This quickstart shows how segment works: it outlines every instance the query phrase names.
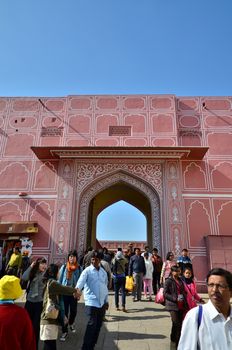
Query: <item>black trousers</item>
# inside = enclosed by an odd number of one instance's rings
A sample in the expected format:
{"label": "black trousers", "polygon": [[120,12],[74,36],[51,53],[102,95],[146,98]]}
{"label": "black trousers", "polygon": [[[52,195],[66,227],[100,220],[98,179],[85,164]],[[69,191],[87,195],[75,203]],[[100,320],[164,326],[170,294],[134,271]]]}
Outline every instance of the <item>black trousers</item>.
{"label": "black trousers", "polygon": [[93,350],[97,342],[100,331],[102,324],[105,311],[105,305],[104,305],[100,308],[99,308],[91,306],[86,306],[85,309],[88,319],[87,325],[84,337],[83,345],[82,346],[82,350]]}
{"label": "black trousers", "polygon": [[27,311],[29,315],[32,322],[33,327],[36,339],[36,349],[38,349],[38,344],[40,336],[40,318],[42,310],[43,304],[43,302],[31,302],[27,300],[25,304],[25,308]]}
{"label": "black trousers", "polygon": [[64,303],[65,315],[67,317],[68,321],[67,325],[62,324],[62,331],[63,333],[68,332],[68,324],[70,325],[73,325],[74,322],[77,314],[77,299],[76,299],[72,296],[65,296],[64,294],[63,299]]}
{"label": "black trousers", "polygon": [[[154,295],[156,295],[158,290],[159,289],[160,289],[161,286],[160,281],[160,277],[161,273],[154,273],[153,271],[153,277],[152,281],[153,291]],[[157,285],[158,287],[158,288],[157,290]]]}
{"label": "black trousers", "polygon": [[122,298],[122,306],[125,307],[126,301],[126,295],[125,284],[126,278],[124,277],[118,277],[114,278],[114,282],[115,300],[115,305],[118,309],[119,305],[119,292],[121,288]]}
{"label": "black trousers", "polygon": [[179,341],[181,333],[182,324],[183,320],[183,311],[181,310],[177,310],[179,311],[169,311],[171,316],[172,322],[171,337],[170,335],[171,341],[176,343],[176,346],[178,346]]}
{"label": "black trousers", "polygon": [[56,340],[45,340],[44,343],[43,350],[55,350],[57,349],[56,344]]}

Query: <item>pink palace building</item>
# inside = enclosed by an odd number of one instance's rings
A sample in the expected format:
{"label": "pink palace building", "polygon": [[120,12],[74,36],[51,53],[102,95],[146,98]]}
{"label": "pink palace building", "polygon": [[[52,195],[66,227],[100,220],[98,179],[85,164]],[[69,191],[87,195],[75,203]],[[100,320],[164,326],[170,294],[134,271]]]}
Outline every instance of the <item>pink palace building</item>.
{"label": "pink palace building", "polygon": [[232,270],[232,97],[177,97],[173,95],[100,95],[96,96],[72,96],[53,98],[0,98],[0,238],[1,256],[7,254],[7,250],[15,244],[21,244],[24,250],[31,249],[33,256],[45,256],[50,260],[58,263],[62,262],[70,248],[76,248],[81,256],[87,246],[96,244],[96,222],[98,214],[108,206],[120,200],[124,200],[136,207],[145,215],[147,222],[147,242],[149,246],[158,248],[163,258],[170,249],[179,255],[183,247],[188,249],[193,262],[196,277],[200,290],[204,286],[206,273],[212,266],[220,266]]}

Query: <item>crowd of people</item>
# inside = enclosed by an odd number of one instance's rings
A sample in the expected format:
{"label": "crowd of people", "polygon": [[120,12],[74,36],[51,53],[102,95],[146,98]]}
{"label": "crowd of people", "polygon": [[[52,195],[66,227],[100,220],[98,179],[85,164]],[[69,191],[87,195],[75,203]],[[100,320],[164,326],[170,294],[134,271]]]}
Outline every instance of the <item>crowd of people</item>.
{"label": "crowd of people", "polygon": [[[76,333],[75,324],[78,307],[78,302],[84,290],[85,309],[87,318],[87,324],[81,350],[92,350],[96,345],[102,324],[106,320],[106,311],[108,307],[108,295],[110,289],[114,289],[115,309],[127,313],[126,300],[129,294],[134,302],[140,302],[143,298],[151,302],[159,292],[163,291],[165,309],[170,313],[172,324],[170,339],[174,346],[180,350],[197,350],[200,342],[205,345],[200,349],[228,349],[232,347],[206,347],[211,341],[211,332],[208,328],[214,318],[221,317],[220,328],[213,326],[214,336],[220,332],[224,335],[223,342],[232,345],[232,312],[229,302],[232,295],[232,273],[222,269],[213,269],[207,277],[207,284],[210,301],[202,307],[197,306],[205,303],[197,292],[192,263],[187,249],[183,249],[181,255],[176,258],[173,252],[168,252],[164,261],[155,247],[150,251],[148,246],[144,247],[144,252],[130,243],[125,251],[119,248],[113,253],[109,252],[106,248],[98,250],[89,247],[83,256],[79,259],[76,250],[69,251],[66,262],[60,266],[53,264],[48,265],[45,258],[39,258],[31,262],[19,276],[20,256],[20,249],[13,252],[5,269],[5,274],[0,280],[0,338],[1,349],[6,350],[12,348],[38,350],[39,340],[43,341],[43,350],[56,350],[56,341],[61,327],[60,341],[66,341],[69,332]],[[8,344],[5,336],[4,341],[1,336],[10,324],[15,324],[15,320],[23,318],[14,330]],[[22,287],[26,287],[26,302],[23,310],[13,303],[23,292]],[[188,329],[192,329],[197,340],[191,341],[188,335]],[[223,316],[228,328],[223,331]],[[199,325],[199,308],[203,314]],[[132,281],[132,288],[128,287],[128,281]],[[204,338],[207,329],[210,334]],[[25,340],[30,346],[25,347]],[[24,332],[28,335],[23,339]]]}

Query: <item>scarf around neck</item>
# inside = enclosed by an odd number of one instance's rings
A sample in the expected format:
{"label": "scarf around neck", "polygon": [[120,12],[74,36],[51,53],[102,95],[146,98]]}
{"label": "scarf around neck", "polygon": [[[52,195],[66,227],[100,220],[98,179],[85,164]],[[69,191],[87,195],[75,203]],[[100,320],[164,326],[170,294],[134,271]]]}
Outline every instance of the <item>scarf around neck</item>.
{"label": "scarf around neck", "polygon": [[67,280],[71,280],[72,279],[72,275],[74,271],[75,271],[79,268],[79,264],[76,262],[75,264],[71,264],[68,262],[67,261],[66,268],[66,276]]}

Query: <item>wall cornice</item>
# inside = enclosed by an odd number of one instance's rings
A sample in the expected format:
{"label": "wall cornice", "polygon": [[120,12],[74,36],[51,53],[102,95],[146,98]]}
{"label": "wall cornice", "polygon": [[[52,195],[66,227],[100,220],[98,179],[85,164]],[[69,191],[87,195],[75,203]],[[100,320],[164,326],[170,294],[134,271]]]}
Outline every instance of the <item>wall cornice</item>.
{"label": "wall cornice", "polygon": [[31,148],[38,158],[42,160],[53,159],[65,159],[69,158],[76,159],[92,159],[96,158],[115,159],[113,158],[122,159],[139,159],[137,158],[150,159],[154,158],[157,159],[184,159],[193,160],[191,159],[199,160],[203,158],[207,151],[209,147],[136,147],[90,147],[45,147],[35,147],[31,147]]}

